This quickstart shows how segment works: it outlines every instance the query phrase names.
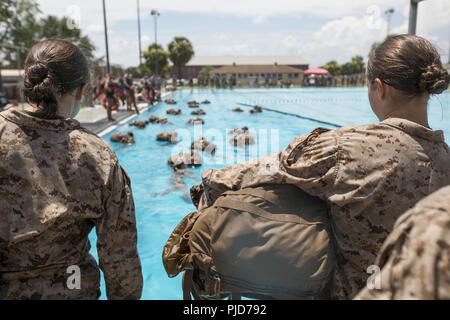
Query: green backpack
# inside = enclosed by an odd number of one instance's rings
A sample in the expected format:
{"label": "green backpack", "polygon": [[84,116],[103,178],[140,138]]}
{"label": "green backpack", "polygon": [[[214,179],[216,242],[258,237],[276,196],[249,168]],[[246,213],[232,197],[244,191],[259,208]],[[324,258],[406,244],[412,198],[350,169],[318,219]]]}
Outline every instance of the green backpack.
{"label": "green backpack", "polygon": [[225,192],[210,207],[190,214],[178,225],[169,238],[163,252],[163,263],[170,278],[175,276],[184,271],[183,284],[184,299],[219,299],[226,298],[239,299],[243,297],[266,299],[326,299],[330,297],[331,287],[336,261],[333,246],[327,207],[323,201],[307,194],[297,187],[290,185],[265,185],[258,187]]}

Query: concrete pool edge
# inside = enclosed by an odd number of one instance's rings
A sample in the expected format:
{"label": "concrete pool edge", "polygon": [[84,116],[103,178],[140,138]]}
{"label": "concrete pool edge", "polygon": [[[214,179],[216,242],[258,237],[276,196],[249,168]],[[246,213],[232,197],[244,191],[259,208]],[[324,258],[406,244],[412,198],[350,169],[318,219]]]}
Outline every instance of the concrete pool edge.
{"label": "concrete pool edge", "polygon": [[[103,137],[116,129],[121,125],[125,124],[133,119],[139,115],[134,113],[134,114],[124,118],[119,121],[114,123],[110,123],[106,128],[102,128],[99,132],[96,132],[99,137]],[[157,106],[160,102],[155,103],[157,104],[150,105],[150,106],[144,103],[142,103],[138,105],[139,107],[143,105],[145,105],[141,108],[140,109],[140,113],[144,113]],[[168,96],[172,94],[172,92],[166,92],[161,96],[161,100],[162,100],[168,97]]]}

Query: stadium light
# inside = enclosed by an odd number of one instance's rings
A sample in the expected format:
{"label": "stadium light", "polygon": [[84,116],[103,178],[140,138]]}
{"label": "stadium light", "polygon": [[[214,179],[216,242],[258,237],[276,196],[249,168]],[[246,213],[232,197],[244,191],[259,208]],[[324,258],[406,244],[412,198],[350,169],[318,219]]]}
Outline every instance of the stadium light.
{"label": "stadium light", "polygon": [[418,7],[418,3],[423,1],[425,0],[410,0],[410,7],[409,24],[408,33],[411,34],[416,34],[417,19]]}
{"label": "stadium light", "polygon": [[387,10],[386,9],[385,14],[387,18],[387,35],[388,37],[390,33],[391,21],[391,17],[395,11],[393,8],[391,8]]}

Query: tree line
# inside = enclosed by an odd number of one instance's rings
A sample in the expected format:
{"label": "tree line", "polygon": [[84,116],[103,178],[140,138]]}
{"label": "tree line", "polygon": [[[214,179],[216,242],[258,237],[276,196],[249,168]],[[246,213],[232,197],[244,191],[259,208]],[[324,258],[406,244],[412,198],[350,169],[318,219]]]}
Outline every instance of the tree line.
{"label": "tree line", "polygon": [[39,6],[35,0],[2,0],[0,3],[0,49],[3,55],[2,59],[2,66],[5,68],[22,68],[28,51],[38,40],[58,37],[70,40],[80,47],[91,61],[95,62],[94,53],[95,47],[91,40],[78,29],[69,27],[68,18],[65,17],[61,18],[51,15],[49,15],[39,18],[42,13]]}
{"label": "tree line", "polygon": [[[184,37],[175,37],[168,45],[166,50],[161,45],[153,43],[148,48],[143,54],[145,62],[144,62],[143,66],[129,68],[126,70],[136,76],[141,76],[145,74],[153,74],[158,73],[159,75],[166,76],[172,72],[179,80],[182,76],[182,69],[193,57],[195,53],[191,41]],[[168,63],[171,62],[172,66]]]}
{"label": "tree line", "polygon": [[[70,40],[79,46],[89,59],[95,75],[104,74],[105,68],[105,57],[96,58],[94,54],[96,48],[90,38],[77,28],[71,28],[67,17],[60,18],[52,15],[43,16],[38,4],[35,0],[0,0],[0,53],[0,67],[13,69],[22,68],[28,51],[35,43],[43,39],[59,37]],[[143,54],[144,62],[142,66],[131,67],[124,71],[120,65],[112,65],[112,73],[116,75],[125,72],[130,72],[136,77],[141,77],[147,74],[157,74],[164,76],[171,74],[181,78],[183,68],[192,58],[195,54],[193,44],[186,37],[175,37],[165,49],[160,44],[152,43]],[[362,56],[353,56],[350,61],[340,65],[336,60],[329,61],[322,67],[329,71],[333,76],[350,75],[364,73],[365,69],[365,64]],[[208,78],[211,67],[202,69],[199,76],[203,78]],[[372,50],[376,47],[374,43]]]}
{"label": "tree line", "polygon": [[[60,38],[70,40],[81,48],[90,62],[95,76],[104,74],[105,68],[105,57],[96,58],[94,54],[96,48],[91,39],[78,28],[72,28],[68,17],[58,17],[51,15],[43,15],[36,0],[0,0],[0,67],[10,69],[23,68],[27,53],[35,43],[43,39]],[[172,71],[168,61],[173,63],[173,72],[179,76],[183,67],[189,62],[194,55],[193,44],[185,37],[175,37],[165,50],[161,45],[151,44],[143,54],[145,62],[142,66],[127,69],[137,77],[146,74],[155,74],[157,65],[159,75],[166,75]],[[117,75],[126,72],[120,66],[112,64],[112,74]]]}
{"label": "tree line", "polygon": [[333,76],[346,75],[350,75],[359,74],[365,72],[365,67],[364,58],[358,55],[353,57],[352,57],[350,61],[343,64],[339,64],[336,60],[332,60],[326,63],[323,68],[329,71]]}

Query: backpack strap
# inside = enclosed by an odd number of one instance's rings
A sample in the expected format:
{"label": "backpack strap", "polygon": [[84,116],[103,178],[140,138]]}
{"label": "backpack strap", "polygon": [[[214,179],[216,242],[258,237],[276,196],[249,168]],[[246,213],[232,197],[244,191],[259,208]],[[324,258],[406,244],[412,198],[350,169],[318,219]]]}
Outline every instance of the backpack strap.
{"label": "backpack strap", "polygon": [[183,300],[189,301],[192,300],[204,300],[197,292],[195,287],[194,278],[194,271],[193,269],[189,269],[184,272],[182,280]]}
{"label": "backpack strap", "polygon": [[253,188],[246,188],[248,189],[243,189],[236,191],[228,191],[222,194],[227,195],[246,195],[253,196],[259,198],[261,198],[273,204],[278,206],[280,203],[278,197],[272,193],[261,189]]}
{"label": "backpack strap", "polygon": [[275,221],[308,225],[321,225],[321,222],[309,222],[297,215],[291,214],[274,214],[263,209],[251,203],[233,200],[225,198],[219,198],[214,205],[216,207],[235,210],[243,212],[248,212],[263,218]]}
{"label": "backpack strap", "polygon": [[191,291],[192,293],[193,285],[193,270],[189,270],[191,269],[188,270],[187,269],[183,275],[182,281],[183,299],[187,301],[192,300]]}

